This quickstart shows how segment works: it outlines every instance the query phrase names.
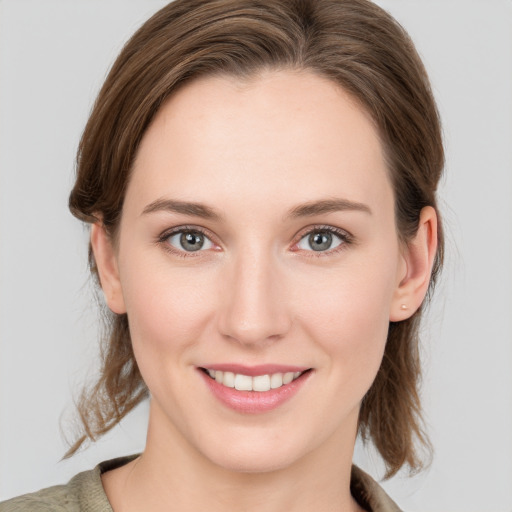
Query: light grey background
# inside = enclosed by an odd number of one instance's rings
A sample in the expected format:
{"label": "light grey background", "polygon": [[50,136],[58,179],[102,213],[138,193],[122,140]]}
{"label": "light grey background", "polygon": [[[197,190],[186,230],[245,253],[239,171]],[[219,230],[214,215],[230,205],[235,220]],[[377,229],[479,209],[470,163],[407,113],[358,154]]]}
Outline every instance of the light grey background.
{"label": "light grey background", "polygon": [[[85,379],[94,377],[97,347],[96,314],[86,267],[86,232],[67,210],[67,198],[73,179],[74,153],[94,97],[112,61],[129,35],[151,14],[165,4],[165,0],[0,0],[0,499],[67,481],[77,471],[93,467],[100,460],[143,450],[148,406],[144,405],[111,434],[69,461],[58,462],[66,448],[59,426],[60,418],[68,435],[72,433],[73,395]],[[512,511],[512,3],[508,0],[381,0],[382,4],[408,29],[426,63],[443,118],[447,151],[447,174],[441,189],[442,210],[447,230],[447,264],[424,335],[425,382],[424,400],[430,432],[436,453],[431,469],[411,479],[400,476],[384,485],[403,508],[410,511],[451,512]],[[378,477],[380,470],[374,456],[357,446],[356,460]]]}

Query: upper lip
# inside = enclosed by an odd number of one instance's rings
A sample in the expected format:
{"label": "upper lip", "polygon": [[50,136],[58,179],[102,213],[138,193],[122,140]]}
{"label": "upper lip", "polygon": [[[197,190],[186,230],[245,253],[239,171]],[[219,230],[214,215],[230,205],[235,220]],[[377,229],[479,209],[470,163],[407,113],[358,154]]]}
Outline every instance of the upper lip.
{"label": "upper lip", "polygon": [[243,364],[223,363],[218,364],[204,365],[199,367],[207,370],[211,370],[227,372],[249,376],[269,375],[278,373],[299,372],[303,372],[311,368],[304,366],[273,364],[267,364],[251,366],[241,365]]}

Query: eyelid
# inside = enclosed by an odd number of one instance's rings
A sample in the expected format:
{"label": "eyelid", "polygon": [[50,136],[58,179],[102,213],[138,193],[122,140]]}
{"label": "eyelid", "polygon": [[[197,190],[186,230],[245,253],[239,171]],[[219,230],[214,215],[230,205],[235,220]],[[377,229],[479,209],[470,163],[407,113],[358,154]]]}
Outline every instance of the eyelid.
{"label": "eyelid", "polygon": [[[354,244],[355,240],[352,234],[346,230],[330,225],[321,224],[308,226],[302,229],[295,235],[291,250],[293,252],[301,252],[308,253],[308,257],[318,257],[327,256],[340,251],[344,250],[346,246]],[[198,250],[197,252],[180,250],[170,245],[167,241],[171,236],[184,231],[194,231],[200,233],[207,238],[215,246],[213,250],[217,251],[222,250],[221,245],[216,236],[208,230],[198,225],[180,225],[168,229],[162,232],[157,238],[156,242],[163,245],[166,251],[182,257],[197,257],[210,250]],[[305,237],[316,231],[327,231],[339,237],[343,242],[331,250],[322,251],[304,250],[297,248],[298,243]]]}
{"label": "eyelid", "polygon": [[[345,249],[349,245],[354,244],[354,238],[352,234],[345,230],[331,225],[313,225],[302,229],[294,238],[294,240],[291,251],[298,252],[302,251],[307,254],[308,257],[316,257],[329,256]],[[301,240],[312,233],[317,232],[322,232],[322,231],[331,233],[340,238],[342,243],[332,249],[324,251],[303,250],[297,247]]]}
{"label": "eyelid", "polygon": [[208,230],[200,226],[194,225],[180,225],[168,229],[161,233],[157,238],[157,243],[162,244],[167,251],[172,253],[172,254],[184,257],[194,257],[201,256],[201,253],[207,252],[212,249],[193,251],[186,251],[178,249],[168,243],[168,239],[172,236],[187,231],[199,233],[209,240],[214,246],[213,250],[220,250],[220,244],[215,236]]}

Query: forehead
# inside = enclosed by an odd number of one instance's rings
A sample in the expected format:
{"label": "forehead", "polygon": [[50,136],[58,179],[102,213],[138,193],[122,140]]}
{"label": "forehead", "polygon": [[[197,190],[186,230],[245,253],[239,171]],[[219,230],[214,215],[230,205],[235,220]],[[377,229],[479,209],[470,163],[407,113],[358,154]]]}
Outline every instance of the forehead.
{"label": "forehead", "polygon": [[168,193],[185,199],[230,201],[241,196],[265,202],[295,203],[311,200],[313,196],[339,195],[355,201],[370,200],[390,187],[380,139],[371,118],[352,97],[335,84],[310,72],[286,71],[269,71],[242,81],[233,77],[217,76],[198,79],[179,89],[161,108],[143,138],[136,159],[128,194],[142,204]]}

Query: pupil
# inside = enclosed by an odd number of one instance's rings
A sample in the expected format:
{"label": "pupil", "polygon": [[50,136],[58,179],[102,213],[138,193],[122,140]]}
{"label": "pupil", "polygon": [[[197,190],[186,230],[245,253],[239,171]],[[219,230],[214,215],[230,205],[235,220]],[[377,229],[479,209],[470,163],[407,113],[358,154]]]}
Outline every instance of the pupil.
{"label": "pupil", "polygon": [[180,238],[180,242],[183,248],[188,251],[195,251],[200,250],[204,243],[204,238],[202,234],[198,233],[190,232],[184,232]]}
{"label": "pupil", "polygon": [[311,234],[309,238],[310,245],[314,251],[321,251],[329,249],[331,245],[332,241],[332,234],[325,232],[316,232],[318,233]]}

